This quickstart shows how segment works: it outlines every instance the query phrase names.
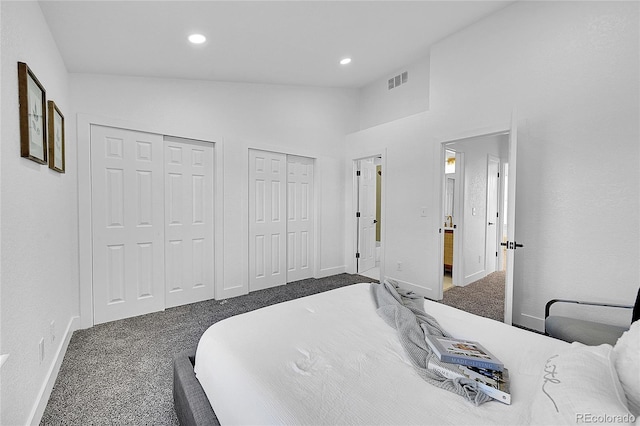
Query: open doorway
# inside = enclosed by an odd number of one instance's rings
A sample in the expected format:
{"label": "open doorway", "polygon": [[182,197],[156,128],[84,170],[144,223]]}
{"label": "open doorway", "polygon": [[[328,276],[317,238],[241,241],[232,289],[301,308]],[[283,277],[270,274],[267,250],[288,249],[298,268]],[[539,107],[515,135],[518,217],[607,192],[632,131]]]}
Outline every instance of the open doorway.
{"label": "open doorway", "polygon": [[356,204],[357,238],[356,269],[357,273],[376,280],[380,280],[380,268],[382,248],[381,230],[382,224],[382,156],[375,156],[355,161],[356,173]]}
{"label": "open doorway", "polygon": [[[500,308],[496,308],[496,316],[502,318],[504,313],[506,270],[505,252],[500,243],[506,240],[507,183],[505,170],[508,166],[510,138],[508,131],[493,134],[481,135],[443,143],[442,148],[442,224],[442,283],[443,295],[445,299],[464,290],[468,293],[479,283],[489,283],[496,288],[496,294],[500,294]],[[469,294],[470,302],[477,305],[485,304],[480,295]]]}
{"label": "open doorway", "polygon": [[459,205],[459,201],[456,203],[456,194],[460,195],[460,187],[456,192],[456,185],[460,185],[462,178],[461,155],[450,149],[445,149],[443,189],[444,198],[443,202],[444,210],[443,230],[444,234],[443,261],[443,292],[448,290],[454,287],[453,280],[454,256],[454,245],[455,232],[454,217],[458,218],[459,212],[455,212]]}

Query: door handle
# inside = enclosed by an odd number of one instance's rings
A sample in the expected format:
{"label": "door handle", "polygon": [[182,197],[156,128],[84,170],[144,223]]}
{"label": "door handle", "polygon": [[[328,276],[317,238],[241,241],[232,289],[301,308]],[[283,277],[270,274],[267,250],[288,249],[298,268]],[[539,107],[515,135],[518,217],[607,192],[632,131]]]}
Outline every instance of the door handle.
{"label": "door handle", "polygon": [[506,246],[508,250],[515,250],[516,248],[520,248],[524,247],[523,244],[516,243],[515,241],[513,242],[508,241],[506,242],[501,242],[500,245],[502,246]]}
{"label": "door handle", "polygon": [[488,222],[488,224],[489,226],[494,225],[496,224],[492,222]]}
{"label": "door handle", "polygon": [[373,224],[377,224],[378,222],[375,218],[373,221]]}

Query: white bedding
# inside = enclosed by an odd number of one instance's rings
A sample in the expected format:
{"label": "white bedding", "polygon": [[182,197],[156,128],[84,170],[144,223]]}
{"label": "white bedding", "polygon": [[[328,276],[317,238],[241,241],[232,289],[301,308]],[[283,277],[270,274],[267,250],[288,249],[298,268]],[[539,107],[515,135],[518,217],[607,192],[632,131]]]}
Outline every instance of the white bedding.
{"label": "white bedding", "polygon": [[553,354],[568,348],[570,344],[473,315],[438,303],[425,300],[425,311],[435,317],[444,329],[456,337],[478,341],[504,362],[510,373],[512,405],[492,401],[477,407],[456,395],[428,384],[416,374],[406,358],[394,331],[376,314],[368,284],[357,284],[264,308],[218,322],[209,328],[201,338],[196,355],[195,372],[221,424],[481,424],[521,424],[531,422],[530,404],[546,360]]}

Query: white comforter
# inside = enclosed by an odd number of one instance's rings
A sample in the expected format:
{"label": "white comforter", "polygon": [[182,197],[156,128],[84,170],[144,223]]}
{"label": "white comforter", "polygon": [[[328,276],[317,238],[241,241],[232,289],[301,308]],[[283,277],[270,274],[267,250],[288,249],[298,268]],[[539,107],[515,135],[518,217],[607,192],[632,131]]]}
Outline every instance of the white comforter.
{"label": "white comforter", "polygon": [[443,328],[456,337],[479,341],[510,368],[512,404],[508,406],[494,400],[477,407],[456,395],[428,384],[416,374],[406,358],[394,331],[376,314],[368,284],[357,284],[331,291],[264,308],[218,322],[209,328],[201,338],[196,355],[195,372],[221,424],[457,424],[521,424],[530,422],[529,404],[548,355],[568,347],[566,343],[519,329],[433,302],[425,301],[425,311],[437,318]]}

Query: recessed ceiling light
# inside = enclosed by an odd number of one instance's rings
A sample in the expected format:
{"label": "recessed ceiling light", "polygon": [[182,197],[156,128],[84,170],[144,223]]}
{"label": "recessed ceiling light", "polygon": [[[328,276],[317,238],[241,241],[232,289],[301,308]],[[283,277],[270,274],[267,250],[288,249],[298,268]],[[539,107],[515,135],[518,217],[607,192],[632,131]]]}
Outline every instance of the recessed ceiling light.
{"label": "recessed ceiling light", "polygon": [[351,58],[347,57],[348,58],[342,58],[344,59],[340,60],[340,64],[342,65],[346,65],[350,63],[351,62]]}
{"label": "recessed ceiling light", "polygon": [[194,44],[201,44],[205,42],[206,41],[206,37],[204,35],[200,34],[191,34],[188,38],[189,41]]}

